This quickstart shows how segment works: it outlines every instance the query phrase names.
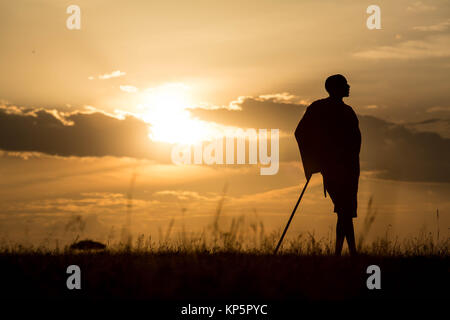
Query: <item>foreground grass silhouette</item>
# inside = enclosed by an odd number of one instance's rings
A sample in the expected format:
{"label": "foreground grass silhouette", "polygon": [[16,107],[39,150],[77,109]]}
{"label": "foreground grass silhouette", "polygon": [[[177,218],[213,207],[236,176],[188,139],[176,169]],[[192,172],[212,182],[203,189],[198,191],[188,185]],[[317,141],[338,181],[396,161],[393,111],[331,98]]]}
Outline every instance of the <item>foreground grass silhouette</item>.
{"label": "foreground grass silhouette", "polygon": [[[395,243],[382,240],[361,248],[362,254],[356,257],[345,256],[339,257],[333,256],[327,242],[315,241],[313,237],[308,240],[299,237],[297,241],[291,240],[279,255],[272,255],[273,245],[265,249],[259,248],[246,250],[223,246],[197,247],[191,243],[191,247],[166,243],[146,247],[138,246],[139,238],[135,246],[120,245],[101,251],[73,251],[67,247],[63,250],[32,249],[4,247],[0,254],[0,271],[3,276],[2,285],[3,298],[60,299],[68,298],[93,299],[117,298],[122,299],[148,299],[166,301],[260,300],[271,301],[302,300],[381,299],[448,299],[449,271],[448,241],[442,242],[440,247],[432,243],[410,242],[409,250],[407,245],[395,247]],[[82,290],[68,290],[66,286],[66,268],[74,264],[81,268]],[[381,268],[381,290],[367,290],[366,281],[369,276],[366,272],[367,267],[374,264]]]}
{"label": "foreground grass silhouette", "polygon": [[[156,301],[248,301],[300,301],[359,299],[448,299],[449,275],[449,240],[422,233],[417,237],[400,242],[396,239],[392,240],[386,235],[369,244],[364,242],[376,215],[369,202],[362,233],[358,237],[359,256],[334,256],[334,238],[317,239],[310,233],[287,237],[279,253],[274,256],[273,251],[281,232],[265,233],[264,224],[252,222],[245,228],[242,217],[234,217],[228,227],[219,221],[222,205],[221,201],[211,225],[199,234],[188,234],[182,225],[182,231],[174,238],[170,236],[175,220],[170,221],[165,232],[160,231],[159,242],[140,234],[133,243],[130,231],[124,228],[122,239],[115,243],[108,240],[106,248],[93,246],[66,245],[64,249],[51,249],[47,246],[29,247],[0,243],[0,273],[2,277],[1,288],[2,298],[59,299],[145,299]],[[78,265],[81,270],[81,290],[68,290],[66,286],[67,275],[66,270],[69,265]],[[369,265],[378,265],[381,270],[381,290],[368,290],[366,283],[369,276],[366,271]],[[87,239],[79,242],[84,244],[93,242]],[[76,250],[90,247],[98,250]]]}

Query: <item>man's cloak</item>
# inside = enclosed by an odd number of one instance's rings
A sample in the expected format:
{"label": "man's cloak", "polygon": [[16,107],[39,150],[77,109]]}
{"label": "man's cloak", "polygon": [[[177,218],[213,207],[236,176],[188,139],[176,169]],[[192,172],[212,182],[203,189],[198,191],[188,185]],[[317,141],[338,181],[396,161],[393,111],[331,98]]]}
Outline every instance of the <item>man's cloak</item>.
{"label": "man's cloak", "polygon": [[314,101],[307,109],[296,129],[295,135],[299,148],[306,178],[309,179],[313,173],[320,172],[323,177],[325,197],[329,193],[335,205],[335,212],[351,212],[352,217],[356,217],[356,198],[360,171],[359,156],[361,145],[361,136],[358,119],[352,108],[341,101],[330,98]]}

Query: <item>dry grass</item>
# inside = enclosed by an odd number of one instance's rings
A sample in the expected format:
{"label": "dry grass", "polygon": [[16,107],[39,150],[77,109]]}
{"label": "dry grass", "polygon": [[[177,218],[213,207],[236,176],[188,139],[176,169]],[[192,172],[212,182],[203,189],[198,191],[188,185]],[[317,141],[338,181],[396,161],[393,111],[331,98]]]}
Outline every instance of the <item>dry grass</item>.
{"label": "dry grass", "polygon": [[[160,230],[159,240],[154,240],[151,236],[139,235],[133,240],[130,233],[132,204],[131,197],[127,209],[127,220],[120,238],[116,243],[113,236],[108,238],[106,251],[73,251],[69,245],[52,249],[44,243],[40,246],[13,244],[3,241],[0,245],[0,273],[6,276],[2,284],[2,291],[7,298],[86,298],[90,299],[105,298],[148,299],[170,301],[177,300],[252,299],[278,300],[282,299],[325,300],[388,298],[428,298],[445,299],[448,286],[449,239],[441,239],[423,231],[416,237],[399,242],[397,238],[391,239],[388,232],[371,243],[365,240],[377,216],[370,199],[358,245],[360,256],[334,257],[334,239],[330,236],[317,239],[313,233],[300,234],[295,237],[287,237],[278,255],[272,254],[282,231],[266,233],[262,221],[246,221],[243,216],[233,217],[227,226],[222,222],[223,198],[220,202],[210,225],[199,233],[187,233],[183,224],[180,232],[173,234],[175,221],[171,220],[164,230]],[[365,283],[367,265],[378,264],[382,270],[383,288],[382,294],[367,290]],[[83,275],[82,291],[76,292],[67,290],[65,286],[66,275],[65,270],[71,264],[79,265]],[[84,228],[83,221],[75,219],[67,227],[76,231]]]}
{"label": "dry grass", "polygon": [[[107,242],[107,251],[114,253],[126,252],[141,253],[207,253],[211,254],[222,253],[231,253],[272,254],[276,244],[281,234],[281,230],[266,233],[264,225],[261,221],[246,222],[244,216],[232,217],[228,226],[221,225],[221,207],[220,203],[211,224],[201,232],[195,233],[187,233],[183,224],[180,232],[173,234],[175,220],[171,219],[165,230],[159,230],[159,239],[155,240],[150,236],[143,234],[138,235],[133,242],[130,233],[126,232],[126,237],[121,236],[116,242],[111,236]],[[368,205],[368,214],[364,221],[362,232],[357,237],[359,254],[375,256],[449,256],[449,238],[438,239],[431,233],[420,232],[416,237],[400,241],[396,238],[390,239],[388,229],[383,237],[379,237],[369,244],[365,239],[376,216],[371,207],[371,200]],[[286,238],[278,254],[285,255],[334,255],[334,237],[330,234],[326,237],[318,238],[312,233],[307,232]],[[62,248],[57,245],[54,249],[50,249],[46,244],[52,241],[48,238],[47,241],[37,246],[10,243],[4,240],[0,244],[0,254],[21,253],[43,253],[60,254],[70,251],[70,243]],[[80,240],[77,235],[73,242]]]}

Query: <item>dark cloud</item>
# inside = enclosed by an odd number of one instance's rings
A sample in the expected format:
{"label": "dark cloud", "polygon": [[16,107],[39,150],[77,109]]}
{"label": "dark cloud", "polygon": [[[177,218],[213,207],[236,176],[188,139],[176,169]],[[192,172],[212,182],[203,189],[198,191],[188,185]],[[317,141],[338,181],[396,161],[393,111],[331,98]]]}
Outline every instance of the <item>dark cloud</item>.
{"label": "dark cloud", "polygon": [[421,132],[409,129],[401,125],[396,125],[380,119],[370,116],[360,116],[360,126],[363,137],[363,143],[361,155],[361,160],[365,161],[364,168],[371,170],[382,170],[379,176],[383,178],[399,180],[420,181],[450,182],[450,140],[432,132]]}
{"label": "dark cloud", "polygon": [[438,122],[444,121],[441,119],[433,118],[431,119],[424,120],[422,121],[414,122],[410,122],[405,125],[415,125],[432,124]]}
{"label": "dark cloud", "polygon": [[54,110],[36,109],[37,110],[2,107],[0,111],[0,148],[7,151],[30,152],[40,152],[52,155],[65,156],[106,156],[129,157],[152,159],[166,162],[170,161],[170,144],[152,142],[148,137],[149,125],[133,116],[127,116],[122,120],[101,112],[87,113],[75,112],[64,116]]}
{"label": "dark cloud", "polygon": [[[362,135],[361,165],[363,170],[372,170],[378,172],[378,177],[382,178],[409,181],[425,181],[450,182],[450,140],[435,133],[427,132],[421,132],[371,116],[358,116]],[[223,124],[243,127],[266,128],[277,128],[290,135],[280,139],[280,161],[300,161],[300,154],[293,133],[305,109],[304,105],[285,103],[277,103],[272,100],[262,101],[251,98],[247,98],[239,105],[243,110],[219,109],[215,110],[193,109],[192,113],[199,118]]]}
{"label": "dark cloud", "polygon": [[203,109],[199,108],[193,109],[189,109],[193,115],[203,120],[218,122],[222,124],[244,128],[259,128],[264,129],[276,128],[285,130],[289,130],[296,127],[300,116],[302,115],[307,105],[279,102],[277,102],[276,98],[263,100],[264,99],[248,97],[244,99],[238,104],[243,110],[217,109]]}
{"label": "dark cloud", "polygon": [[434,118],[416,122],[403,123],[405,127],[419,131],[434,132],[446,138],[450,138],[450,119],[445,117],[441,118]]}
{"label": "dark cloud", "polygon": [[[149,126],[141,120],[131,116],[119,119],[101,112],[87,113],[77,112],[64,115],[55,111],[41,109],[31,110],[3,107],[0,111],[0,149],[11,151],[41,152],[52,155],[67,156],[112,156],[151,159],[166,163],[170,161],[171,144],[154,142],[148,138]],[[419,131],[371,116],[359,116],[362,137],[361,164],[363,170],[375,170],[380,178],[410,181],[425,181],[450,182],[450,140],[435,133]],[[191,109],[192,114],[201,119],[244,128],[279,129],[287,135],[280,138],[280,161],[300,161],[300,155],[293,134],[297,124],[305,109],[305,105],[279,102],[272,99],[265,100],[246,98],[239,105],[243,110],[218,109],[214,110],[198,109]]]}

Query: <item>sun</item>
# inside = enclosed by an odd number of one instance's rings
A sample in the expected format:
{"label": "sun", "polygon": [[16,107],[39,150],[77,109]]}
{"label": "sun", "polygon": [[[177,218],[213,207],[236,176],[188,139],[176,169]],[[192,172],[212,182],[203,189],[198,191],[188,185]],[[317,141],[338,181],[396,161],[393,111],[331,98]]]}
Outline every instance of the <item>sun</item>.
{"label": "sun", "polygon": [[184,144],[195,144],[205,140],[210,140],[214,135],[213,124],[193,118],[187,109],[193,105],[189,94],[190,89],[187,85],[180,83],[169,83],[153,88],[147,89],[141,99],[142,103],[137,107],[142,110],[141,117],[143,120],[151,125],[151,132],[148,137],[155,141]]}

